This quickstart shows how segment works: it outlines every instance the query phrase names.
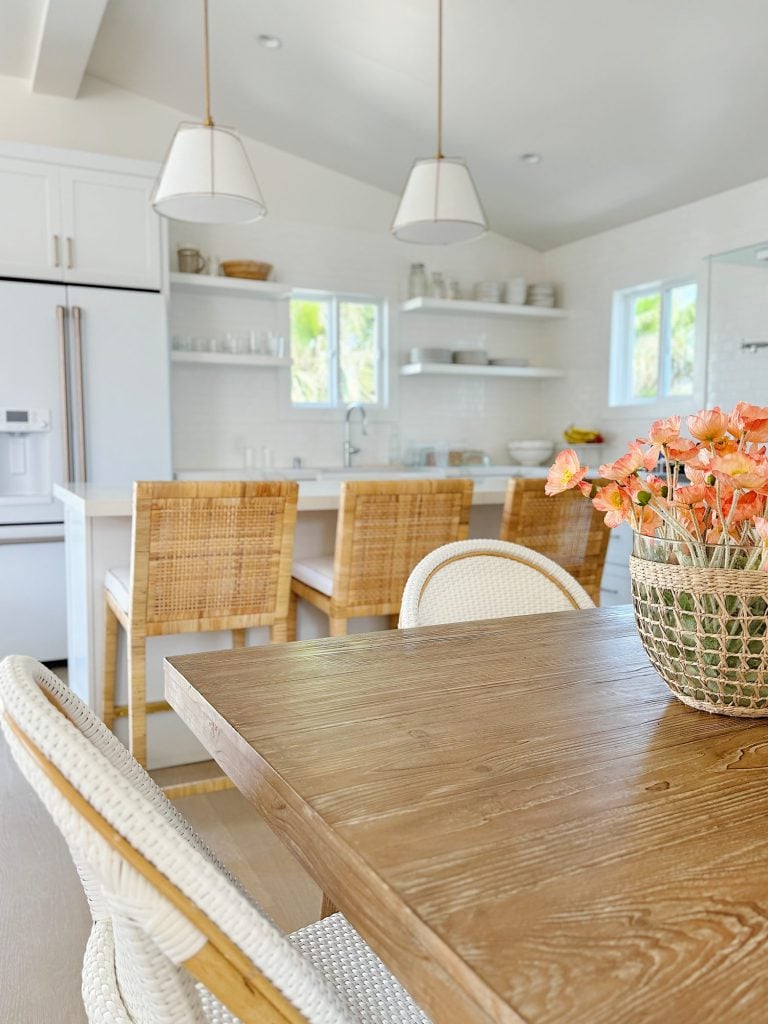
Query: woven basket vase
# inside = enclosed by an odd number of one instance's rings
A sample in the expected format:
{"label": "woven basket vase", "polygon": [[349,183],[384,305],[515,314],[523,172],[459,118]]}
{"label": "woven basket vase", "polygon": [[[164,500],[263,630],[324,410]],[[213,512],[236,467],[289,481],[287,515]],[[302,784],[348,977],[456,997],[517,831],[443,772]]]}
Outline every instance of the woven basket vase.
{"label": "woven basket vase", "polygon": [[646,559],[633,555],[630,560],[633,605],[640,638],[653,665],[678,699],[694,708],[724,715],[755,717],[768,716],[768,647],[766,640],[768,601],[768,573],[761,570],[704,568]]}

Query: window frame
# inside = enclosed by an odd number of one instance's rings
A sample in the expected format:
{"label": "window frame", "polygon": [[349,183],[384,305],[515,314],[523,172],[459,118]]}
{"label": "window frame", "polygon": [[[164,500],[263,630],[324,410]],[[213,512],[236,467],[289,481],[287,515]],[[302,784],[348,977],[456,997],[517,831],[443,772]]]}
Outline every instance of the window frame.
{"label": "window frame", "polygon": [[[613,299],[609,406],[613,408],[664,405],[671,403],[684,404],[694,399],[699,389],[698,363],[700,356],[700,286],[696,275],[688,275],[634,286],[615,291]],[[637,299],[659,293],[661,300],[661,312],[658,376],[658,390],[656,395],[643,398],[632,395],[632,346],[629,332],[632,321],[632,307]],[[678,288],[691,285],[696,289],[696,316],[694,330],[694,357],[691,393],[672,395],[669,391],[671,367],[671,293]]]}
{"label": "window frame", "polygon": [[389,337],[388,303],[386,297],[363,293],[318,290],[314,289],[295,289],[289,295],[288,328],[291,350],[293,344],[290,303],[296,301],[327,302],[329,307],[328,328],[329,352],[329,402],[305,403],[295,403],[292,396],[293,380],[291,366],[289,374],[288,409],[291,415],[316,414],[332,414],[345,409],[348,403],[342,396],[340,337],[340,305],[344,303],[368,304],[378,308],[375,357],[376,388],[378,397],[377,402],[364,402],[365,407],[373,412],[387,410],[389,403],[388,355]]}

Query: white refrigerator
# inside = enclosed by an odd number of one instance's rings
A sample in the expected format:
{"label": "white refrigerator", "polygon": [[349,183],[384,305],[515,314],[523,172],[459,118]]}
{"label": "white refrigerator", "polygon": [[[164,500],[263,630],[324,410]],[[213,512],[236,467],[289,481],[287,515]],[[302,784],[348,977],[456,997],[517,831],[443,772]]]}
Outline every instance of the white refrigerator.
{"label": "white refrigerator", "polygon": [[52,493],[53,483],[74,482],[126,488],[136,479],[170,479],[172,470],[167,316],[163,297],[155,292],[2,280],[0,284],[0,658],[10,653],[30,654],[45,662],[67,658],[64,570],[63,509]]}

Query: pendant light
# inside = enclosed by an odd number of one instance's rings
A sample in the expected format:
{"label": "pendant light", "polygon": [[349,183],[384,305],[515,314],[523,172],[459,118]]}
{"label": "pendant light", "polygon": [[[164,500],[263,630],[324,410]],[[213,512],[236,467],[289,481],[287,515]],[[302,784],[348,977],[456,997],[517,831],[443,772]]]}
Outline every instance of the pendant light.
{"label": "pendant light", "polygon": [[262,218],[267,211],[260,189],[237,129],[215,125],[211,116],[210,100],[208,0],[203,1],[204,80],[205,90],[205,118],[203,122],[182,122],[178,126],[153,193],[152,204],[157,212],[163,216],[184,221],[219,224],[252,222]]}
{"label": "pendant light", "polygon": [[402,194],[392,227],[393,234],[402,241],[425,244],[448,244],[466,241],[479,237],[487,231],[486,218],[467,165],[462,158],[445,157],[442,152],[443,8],[443,0],[438,0],[438,70],[437,93],[437,152],[434,158],[417,159],[414,163]]}

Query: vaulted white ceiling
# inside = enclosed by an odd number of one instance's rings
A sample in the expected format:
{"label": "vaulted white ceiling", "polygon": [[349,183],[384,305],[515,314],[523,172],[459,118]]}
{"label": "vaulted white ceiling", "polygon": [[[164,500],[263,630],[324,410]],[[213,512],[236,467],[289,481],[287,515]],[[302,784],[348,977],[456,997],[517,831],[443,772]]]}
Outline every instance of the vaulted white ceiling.
{"label": "vaulted white ceiling", "polygon": [[[467,157],[494,229],[542,250],[768,175],[768,2],[755,0],[445,0],[445,152]],[[248,135],[395,193],[399,192],[413,158],[431,154],[435,144],[436,0],[210,0],[214,116]],[[86,71],[141,95],[199,116],[202,104],[199,0],[109,0]],[[2,18],[28,40],[30,22],[43,6],[38,0],[0,0]],[[30,75],[22,49],[0,33],[0,73]],[[283,49],[267,51],[255,41],[261,32],[281,37]],[[532,150],[544,155],[539,165],[522,164],[519,155]]]}

